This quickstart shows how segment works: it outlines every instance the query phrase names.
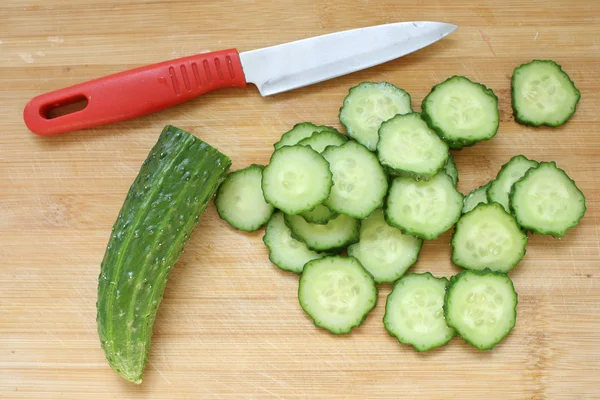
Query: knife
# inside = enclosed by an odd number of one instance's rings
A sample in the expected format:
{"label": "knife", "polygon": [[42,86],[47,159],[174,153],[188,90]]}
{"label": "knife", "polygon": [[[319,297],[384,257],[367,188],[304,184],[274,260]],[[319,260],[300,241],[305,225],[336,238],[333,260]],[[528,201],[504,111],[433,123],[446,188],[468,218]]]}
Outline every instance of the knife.
{"label": "knife", "polygon": [[458,26],[446,23],[425,21],[395,23],[348,30],[240,53],[235,48],[196,55],[145,66],[103,77],[35,97],[29,101],[24,110],[24,121],[30,130],[39,135],[52,135],[132,119],[176,105],[218,88],[231,87],[245,88],[249,82],[255,84],[262,96],[268,96],[320,82],[380,64],[403,56],[425,47],[443,38],[453,32]]}

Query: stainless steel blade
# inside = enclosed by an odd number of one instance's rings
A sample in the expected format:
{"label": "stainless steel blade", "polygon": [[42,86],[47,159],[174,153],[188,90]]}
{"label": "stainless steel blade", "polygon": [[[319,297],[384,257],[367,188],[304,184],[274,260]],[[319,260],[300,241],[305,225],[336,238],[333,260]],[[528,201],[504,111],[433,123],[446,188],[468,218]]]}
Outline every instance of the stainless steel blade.
{"label": "stainless steel blade", "polygon": [[301,40],[265,48],[240,53],[241,62],[247,82],[254,83],[264,97],[316,83],[370,67],[401,57],[427,46],[443,38],[454,31],[458,26],[445,23],[424,21],[395,23],[349,30]]}

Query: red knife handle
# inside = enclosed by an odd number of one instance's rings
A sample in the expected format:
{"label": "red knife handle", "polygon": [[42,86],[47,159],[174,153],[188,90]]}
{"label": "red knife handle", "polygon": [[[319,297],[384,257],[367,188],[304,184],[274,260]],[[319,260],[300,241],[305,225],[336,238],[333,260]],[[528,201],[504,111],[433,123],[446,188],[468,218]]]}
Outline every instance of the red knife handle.
{"label": "red knife handle", "polygon": [[[30,130],[39,135],[51,135],[135,118],[173,106],[213,90],[226,87],[245,87],[246,83],[238,52],[235,48],[171,60],[114,74],[41,95],[31,99],[24,109],[24,121]],[[54,117],[51,111],[61,107],[65,109],[75,103],[86,104],[78,111]]]}

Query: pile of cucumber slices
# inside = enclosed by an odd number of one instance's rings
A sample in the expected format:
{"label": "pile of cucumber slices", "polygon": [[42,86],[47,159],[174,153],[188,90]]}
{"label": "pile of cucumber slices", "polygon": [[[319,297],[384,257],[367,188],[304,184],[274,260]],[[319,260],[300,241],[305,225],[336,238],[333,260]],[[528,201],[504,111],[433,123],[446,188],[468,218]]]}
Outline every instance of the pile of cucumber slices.
{"label": "pile of cucumber slices", "polygon": [[[219,216],[240,231],[256,231],[266,224],[264,239],[272,263],[283,270],[300,274],[298,296],[301,307],[318,326],[336,334],[347,333],[361,324],[377,302],[379,283],[395,283],[387,299],[383,325],[392,336],[422,352],[446,344],[457,334],[478,349],[491,349],[510,333],[516,322],[517,293],[507,273],[525,256],[528,232],[561,237],[578,224],[585,212],[585,198],[572,179],[553,162],[537,162],[519,154],[502,167],[495,179],[465,196],[457,190],[458,172],[450,151],[495,137],[499,127],[498,99],[492,90],[463,76],[454,76],[435,86],[423,101],[421,114],[412,110],[410,94],[389,83],[364,82],[350,89],[338,116],[347,136],[332,127],[304,122],[296,125],[276,142],[268,166],[253,165],[230,174],[218,190],[215,202]],[[512,81],[512,103],[516,120],[521,124],[557,126],[565,123],[575,111],[581,93],[556,62],[534,60],[515,69]],[[449,279],[406,271],[417,262],[424,240],[434,240],[453,227],[451,262],[465,270]]]}

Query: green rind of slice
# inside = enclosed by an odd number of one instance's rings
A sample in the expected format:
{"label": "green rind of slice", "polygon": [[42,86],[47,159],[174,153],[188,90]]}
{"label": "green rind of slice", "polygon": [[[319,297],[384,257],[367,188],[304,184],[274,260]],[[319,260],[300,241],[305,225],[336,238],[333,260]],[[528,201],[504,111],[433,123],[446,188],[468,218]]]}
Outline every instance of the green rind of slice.
{"label": "green rind of slice", "polygon": [[337,132],[326,130],[319,132],[314,132],[311,136],[304,139],[298,142],[299,145],[310,146],[314,150],[321,153],[329,146],[338,146],[342,145],[348,141],[347,137],[336,131]]}
{"label": "green rind of slice", "polygon": [[325,224],[313,224],[309,223],[302,217],[298,215],[287,215],[286,213],[285,218],[286,225],[290,228],[293,237],[304,242],[309,249],[314,251],[321,252],[327,251],[333,253],[342,251],[349,245],[358,242],[359,238],[361,221],[343,214],[339,215],[334,219]]}
{"label": "green rind of slice", "polygon": [[300,214],[307,222],[317,224],[325,224],[338,216],[339,214],[331,210],[324,205],[321,204],[316,206],[313,210],[303,212]]}
{"label": "green rind of slice", "polygon": [[281,139],[277,142],[274,145],[275,150],[285,146],[291,146],[295,145],[302,140],[309,137],[316,132],[328,131],[336,133],[340,133],[336,129],[330,126],[322,125],[316,125],[312,123],[308,122],[303,122],[297,124],[292,127],[292,129],[282,135]]}
{"label": "green rind of slice", "polygon": [[488,204],[487,191],[491,183],[491,181],[477,188],[470,192],[464,199],[463,208],[462,213],[464,214],[470,211],[474,208],[479,204]]}
{"label": "green rind of slice", "polygon": [[504,163],[497,175],[496,179],[490,182],[490,185],[487,191],[487,203],[495,202],[500,204],[508,212],[510,212],[509,199],[509,194],[514,183],[523,177],[528,170],[538,165],[538,161],[530,160],[522,155],[512,157],[505,165]]}

